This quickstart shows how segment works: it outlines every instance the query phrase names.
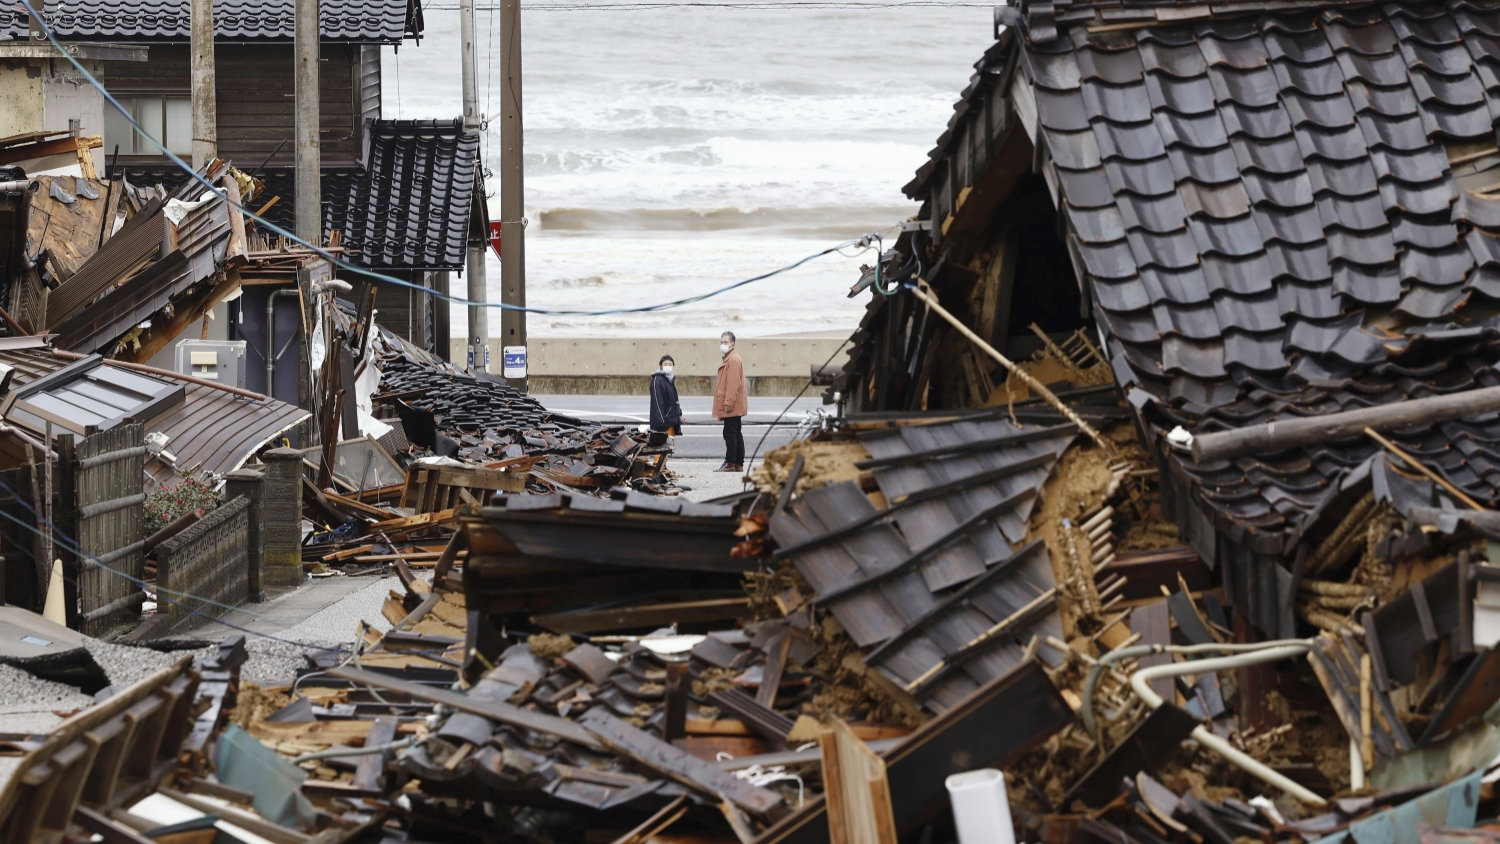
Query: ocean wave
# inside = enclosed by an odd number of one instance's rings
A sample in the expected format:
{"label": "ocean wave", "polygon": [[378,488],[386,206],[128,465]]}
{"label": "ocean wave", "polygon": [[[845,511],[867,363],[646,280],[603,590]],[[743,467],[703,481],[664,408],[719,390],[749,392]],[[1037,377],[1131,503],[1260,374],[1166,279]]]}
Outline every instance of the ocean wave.
{"label": "ocean wave", "polygon": [[703,209],[681,208],[636,208],[616,210],[575,207],[560,207],[531,212],[539,224],[539,232],[618,232],[625,231],[708,232],[755,229],[793,231],[806,236],[849,237],[873,226],[887,225],[910,216],[917,206],[884,205],[863,207],[831,206],[783,208],[719,208]]}

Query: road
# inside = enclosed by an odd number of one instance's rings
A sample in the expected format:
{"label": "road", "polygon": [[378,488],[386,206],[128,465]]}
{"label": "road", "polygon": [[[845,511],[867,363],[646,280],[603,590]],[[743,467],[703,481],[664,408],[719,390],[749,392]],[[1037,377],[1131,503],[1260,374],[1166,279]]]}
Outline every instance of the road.
{"label": "road", "polygon": [[[749,414],[743,423],[747,454],[756,453],[758,441],[766,437],[758,452],[762,454],[790,442],[798,424],[806,415],[824,407],[820,396],[804,396],[793,403],[786,397],[753,397],[749,399]],[[648,422],[649,410],[647,396],[545,395],[535,395],[536,399],[549,410],[595,421],[641,424]],[[684,415],[684,434],[676,438],[674,456],[683,459],[723,459],[724,453],[721,424],[712,418],[710,396],[694,396],[681,398]]]}

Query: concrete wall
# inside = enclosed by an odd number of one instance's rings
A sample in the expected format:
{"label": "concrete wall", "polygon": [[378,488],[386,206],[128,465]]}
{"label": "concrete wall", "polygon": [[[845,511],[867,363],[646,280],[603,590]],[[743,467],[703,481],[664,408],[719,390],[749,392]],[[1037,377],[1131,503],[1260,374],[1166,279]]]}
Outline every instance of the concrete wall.
{"label": "concrete wall", "polygon": [[[104,109],[106,105],[102,94],[86,81],[65,58],[45,60],[43,78],[43,120],[40,129],[53,130],[68,130],[70,118],[81,120],[81,134],[85,136],[104,136]],[[103,83],[103,61],[84,59],[79,62]],[[106,164],[106,149],[97,148],[92,151],[96,170],[102,174]]]}
{"label": "concrete wall", "polygon": [[44,129],[45,114],[43,105],[44,73],[48,60],[30,59],[2,59],[0,63],[0,137],[7,137]]}
{"label": "concrete wall", "polygon": [[[588,377],[611,376],[647,376],[656,369],[661,354],[672,354],[678,376],[715,376],[721,359],[717,337],[702,338],[547,338],[533,339],[528,346],[528,374],[533,377],[544,376]],[[840,344],[843,338],[743,338],[736,343],[749,377],[788,377],[806,380],[813,365],[824,363]],[[500,340],[491,338],[491,372],[500,375],[501,361]],[[466,358],[465,340],[458,336],[451,341],[453,361],[462,361]]]}

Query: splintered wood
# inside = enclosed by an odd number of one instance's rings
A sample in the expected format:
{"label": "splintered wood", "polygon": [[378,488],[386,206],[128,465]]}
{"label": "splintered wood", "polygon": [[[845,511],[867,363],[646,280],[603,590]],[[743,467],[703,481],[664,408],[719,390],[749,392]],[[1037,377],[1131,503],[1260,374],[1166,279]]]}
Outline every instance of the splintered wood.
{"label": "splintered wood", "polygon": [[828,818],[830,844],[896,844],[897,839],[890,791],[884,760],[868,748],[841,719],[834,718],[824,725],[819,736]]}

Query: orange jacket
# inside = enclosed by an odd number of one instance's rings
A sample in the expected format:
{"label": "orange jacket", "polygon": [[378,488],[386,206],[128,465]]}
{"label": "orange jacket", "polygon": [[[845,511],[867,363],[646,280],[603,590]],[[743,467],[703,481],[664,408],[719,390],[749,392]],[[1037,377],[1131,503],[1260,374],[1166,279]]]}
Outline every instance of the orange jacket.
{"label": "orange jacket", "polygon": [[737,351],[733,349],[725,356],[718,370],[714,396],[713,415],[716,419],[745,416],[748,412],[748,392],[743,363]]}

